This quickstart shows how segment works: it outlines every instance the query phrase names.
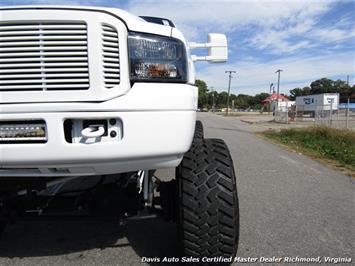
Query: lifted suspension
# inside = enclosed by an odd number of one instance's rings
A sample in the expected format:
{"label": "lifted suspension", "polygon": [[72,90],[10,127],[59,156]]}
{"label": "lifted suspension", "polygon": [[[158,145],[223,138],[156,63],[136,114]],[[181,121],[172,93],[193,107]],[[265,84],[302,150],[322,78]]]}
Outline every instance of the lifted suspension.
{"label": "lifted suspension", "polygon": [[[92,177],[67,177],[54,179],[42,178],[25,178],[21,181],[8,178],[4,178],[0,179],[0,231],[2,224],[19,219],[47,218],[56,216],[77,217],[113,218],[121,220],[131,220],[150,219],[162,215],[169,220],[175,220],[175,181],[163,182],[156,178],[153,171],[142,170],[140,171],[114,175],[98,176],[96,182],[92,182]],[[85,187],[73,188],[73,183],[77,182],[81,179],[89,178],[93,184]]]}

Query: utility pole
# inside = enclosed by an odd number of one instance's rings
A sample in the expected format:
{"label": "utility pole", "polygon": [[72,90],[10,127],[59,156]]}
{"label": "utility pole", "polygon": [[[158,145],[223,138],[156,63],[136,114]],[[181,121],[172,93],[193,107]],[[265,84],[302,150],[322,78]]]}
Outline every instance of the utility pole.
{"label": "utility pole", "polygon": [[[272,83],[270,83],[270,90],[269,94],[272,95],[273,88],[274,84]],[[271,104],[271,102],[269,102],[268,105],[268,114],[270,114]]]}
{"label": "utility pole", "polygon": [[279,69],[274,73],[278,73],[278,77],[277,90],[277,100],[276,109],[277,107],[276,114],[279,110],[278,111],[279,104],[279,93],[280,77],[280,72],[284,71],[280,69]]}
{"label": "utility pole", "polygon": [[230,89],[231,81],[232,77],[232,73],[236,73],[236,71],[225,71],[225,73],[229,73],[229,82],[228,89],[227,104],[227,110],[226,114],[228,117],[229,111],[229,105]]}
{"label": "utility pole", "polygon": [[280,78],[280,72],[284,71],[282,69],[278,69],[275,73],[278,73],[278,77],[277,90],[277,102],[279,99],[279,92]]}

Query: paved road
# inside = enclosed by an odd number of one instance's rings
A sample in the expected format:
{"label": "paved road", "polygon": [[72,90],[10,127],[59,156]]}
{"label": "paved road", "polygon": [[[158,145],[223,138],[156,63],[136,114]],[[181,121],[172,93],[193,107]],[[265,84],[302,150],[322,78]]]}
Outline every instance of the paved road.
{"label": "paved road", "polygon": [[[205,113],[198,114],[204,123],[206,137],[214,137],[223,138],[229,146],[235,163],[240,203],[241,227],[239,257],[270,257],[274,256],[303,257],[351,257],[354,261],[355,225],[355,180],[332,170],[299,154],[286,151],[277,146],[260,139],[250,132],[248,124],[242,122],[237,118],[225,118]],[[123,227],[118,227],[114,222],[80,221],[38,222],[20,222],[9,227],[0,241],[0,265],[141,265],[141,257],[172,256],[176,255],[176,237],[174,224],[158,220],[130,223]],[[160,171],[160,175],[172,176],[172,170]]]}

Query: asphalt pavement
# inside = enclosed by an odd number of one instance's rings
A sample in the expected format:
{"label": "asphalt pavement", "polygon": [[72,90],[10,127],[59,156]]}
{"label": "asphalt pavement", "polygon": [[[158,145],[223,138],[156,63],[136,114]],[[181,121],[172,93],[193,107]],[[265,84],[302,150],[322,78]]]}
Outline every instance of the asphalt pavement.
{"label": "asphalt pavement", "polygon": [[[237,256],[241,259],[256,258],[259,264],[261,258],[281,257],[302,258],[320,257],[324,263],[325,257],[336,258],[355,258],[354,250],[355,238],[355,179],[335,171],[315,161],[297,153],[288,151],[264,140],[252,133],[249,125],[236,118],[228,118],[206,113],[198,113],[204,125],[206,138],[223,138],[229,146],[235,165],[240,206],[240,222],[241,226],[239,248]],[[130,222],[121,227],[115,221],[90,221],[78,219],[74,221],[70,220],[31,222],[19,222],[9,226],[0,240],[0,265],[144,265],[141,258],[172,257],[177,256],[176,229],[175,224],[157,219]],[[158,171],[159,177],[172,178],[173,169]]]}

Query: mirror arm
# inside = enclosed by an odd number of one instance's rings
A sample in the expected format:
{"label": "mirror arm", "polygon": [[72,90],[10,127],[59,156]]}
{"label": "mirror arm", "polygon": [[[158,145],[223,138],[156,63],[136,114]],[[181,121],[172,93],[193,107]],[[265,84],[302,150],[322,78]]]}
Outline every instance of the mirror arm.
{"label": "mirror arm", "polygon": [[191,55],[192,62],[193,61],[206,61],[212,63],[219,63],[226,62],[228,58],[227,41],[226,36],[223,34],[211,33],[208,34],[207,42],[205,43],[201,43],[189,42],[187,45],[190,50],[195,49],[206,49],[208,50],[208,54],[207,56],[203,56]]}
{"label": "mirror arm", "polygon": [[215,47],[226,47],[223,45],[216,45],[212,43],[199,43],[189,42],[188,45],[190,49],[206,48]]}
{"label": "mirror arm", "polygon": [[226,60],[212,57],[213,56],[201,56],[191,55],[191,57],[192,61],[196,62],[197,61],[212,61],[213,59],[214,63],[224,63]]}
{"label": "mirror arm", "polygon": [[197,61],[207,61],[208,60],[207,56],[201,56],[191,55],[192,62],[193,60],[194,62]]}

